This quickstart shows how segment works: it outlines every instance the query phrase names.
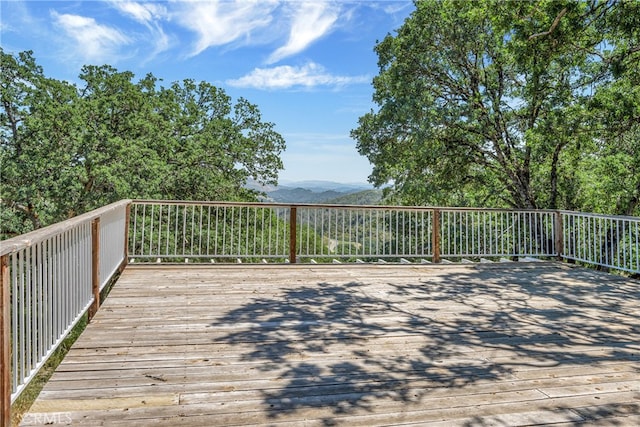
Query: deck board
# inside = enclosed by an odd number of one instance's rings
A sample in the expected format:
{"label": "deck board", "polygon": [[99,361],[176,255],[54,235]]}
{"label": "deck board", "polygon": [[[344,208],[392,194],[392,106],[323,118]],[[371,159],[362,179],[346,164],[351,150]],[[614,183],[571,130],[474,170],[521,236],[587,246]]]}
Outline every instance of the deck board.
{"label": "deck board", "polygon": [[557,263],[508,263],[502,264],[394,265],[302,265],[128,266],[93,320],[70,351],[23,420],[23,425],[145,426],[328,425],[362,426],[385,425],[457,426],[520,425],[637,425],[640,420],[640,283],[630,279]]}

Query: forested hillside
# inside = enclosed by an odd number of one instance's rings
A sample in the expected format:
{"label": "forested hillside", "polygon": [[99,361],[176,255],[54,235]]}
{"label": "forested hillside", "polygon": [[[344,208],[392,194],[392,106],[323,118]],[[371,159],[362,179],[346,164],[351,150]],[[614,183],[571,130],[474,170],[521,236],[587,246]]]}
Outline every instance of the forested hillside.
{"label": "forested hillside", "polygon": [[288,187],[278,187],[276,190],[268,192],[266,195],[266,200],[268,201],[288,203],[321,203],[333,198],[340,196],[342,193],[332,190],[318,191],[314,191],[310,189],[298,187],[294,188]]}
{"label": "forested hillside", "polygon": [[263,122],[258,107],[241,98],[234,102],[223,90],[208,83],[185,80],[165,87],[151,73],[136,81],[132,72],[121,72],[109,66],[84,66],[77,85],[47,77],[30,52],[22,52],[15,56],[0,50],[1,58],[0,162],[1,166],[0,221],[2,238],[10,237],[78,214],[122,198],[201,200],[256,200],[257,192],[243,187],[249,177],[261,184],[275,184],[282,165],[280,154],[285,148],[284,139],[275,131],[273,123]]}
{"label": "forested hillside", "polygon": [[324,202],[330,204],[345,205],[378,205],[382,203],[383,197],[383,191],[379,189],[371,189],[352,193],[344,195],[326,201]]}
{"label": "forested hillside", "polygon": [[379,107],[362,116],[352,133],[360,151],[374,166],[371,182],[378,186],[389,184],[388,195],[393,201],[405,204],[456,205],[531,208],[564,208],[618,214],[640,214],[640,1],[528,1],[462,0],[416,2],[416,9],[394,35],[390,34],[375,46],[379,61],[379,75],[374,78],[374,100]]}
{"label": "forested hillside", "polygon": [[288,203],[308,203],[331,204],[344,204],[367,205],[378,204],[382,198],[382,190],[374,189],[364,190],[365,186],[351,186],[348,184],[341,184],[335,183],[335,187],[325,187],[321,186],[315,187],[311,184],[306,184],[303,182],[298,186],[279,186],[274,189],[269,190],[265,190],[265,201]]}

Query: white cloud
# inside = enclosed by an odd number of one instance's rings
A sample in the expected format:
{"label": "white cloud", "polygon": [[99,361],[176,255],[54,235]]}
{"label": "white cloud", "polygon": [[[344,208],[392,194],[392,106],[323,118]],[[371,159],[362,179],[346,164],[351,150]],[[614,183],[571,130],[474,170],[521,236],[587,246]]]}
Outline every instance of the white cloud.
{"label": "white cloud", "polygon": [[244,38],[248,43],[253,32],[260,29],[265,29],[273,21],[272,13],[278,6],[278,2],[262,0],[237,0],[233,1],[181,2],[175,10],[175,17],[182,26],[196,33],[199,37],[190,56],[195,56],[212,46],[219,46],[228,44]]}
{"label": "white cloud", "polygon": [[2,2],[1,10],[2,16],[0,20],[0,33],[5,33],[12,32],[19,33],[21,28],[28,28],[32,29],[37,28],[37,23],[31,15],[28,10],[26,3],[22,1],[14,1],[10,2]]}
{"label": "white cloud", "polygon": [[110,62],[117,54],[121,47],[130,43],[130,39],[118,30],[114,28],[97,23],[95,19],[77,15],[67,14],[62,14],[52,11],[51,14],[55,24],[63,30],[65,34],[73,40],[75,44],[74,48],[75,54],[81,56],[83,60],[95,62]]}
{"label": "white cloud", "polygon": [[165,6],[161,4],[146,2],[142,3],[126,0],[115,0],[110,3],[124,15],[129,17],[142,24],[149,30],[150,36],[145,40],[151,40],[154,45],[154,49],[151,55],[152,57],[161,52],[167,50],[170,46],[170,42],[169,38],[165,33],[161,25],[160,20],[168,18],[168,12]]}
{"label": "white cloud", "polygon": [[302,51],[315,41],[330,32],[337,20],[339,15],[339,9],[327,2],[304,2],[290,4],[295,7],[293,15],[289,37],[287,43],[272,53],[267,62],[271,64]]}
{"label": "white cloud", "polygon": [[367,76],[337,76],[329,74],[321,65],[311,62],[301,67],[289,66],[281,66],[270,68],[256,68],[248,74],[238,79],[229,80],[225,82],[231,86],[238,87],[265,89],[283,89],[300,86],[309,88],[317,86],[342,86],[351,84],[366,83],[371,79]]}
{"label": "white cloud", "polygon": [[408,8],[413,6],[413,2],[409,1],[400,1],[396,2],[390,2],[385,4],[384,10],[387,14],[394,15],[399,13],[403,13]]}
{"label": "white cloud", "polygon": [[156,20],[161,19],[167,16],[167,10],[163,5],[156,3],[150,3],[148,2],[142,3],[126,0],[117,0],[111,2],[114,7],[139,22],[143,24],[147,25]]}

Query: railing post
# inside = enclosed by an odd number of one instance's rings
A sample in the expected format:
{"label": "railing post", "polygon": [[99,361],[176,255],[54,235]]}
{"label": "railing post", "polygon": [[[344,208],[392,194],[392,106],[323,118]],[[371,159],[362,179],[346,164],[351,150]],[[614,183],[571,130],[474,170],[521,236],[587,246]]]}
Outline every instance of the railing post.
{"label": "railing post", "polygon": [[557,257],[560,262],[563,258],[564,252],[564,248],[563,227],[562,214],[560,211],[556,211],[555,214],[554,228],[555,238],[555,244]]}
{"label": "railing post", "polygon": [[10,303],[10,285],[8,264],[9,264],[8,255],[0,256],[0,357],[0,425],[9,427],[11,416],[11,347],[10,345],[11,327],[10,314],[11,316]]}
{"label": "railing post", "polygon": [[123,261],[120,267],[118,268],[121,273],[128,264],[129,239],[129,227],[131,211],[131,203],[128,203],[126,207],[125,213],[124,236],[124,248]]}
{"label": "railing post", "polygon": [[289,256],[289,261],[292,265],[296,263],[296,247],[297,241],[296,243],[297,235],[297,208],[294,206],[290,206],[290,216],[289,220],[290,228]]}
{"label": "railing post", "polygon": [[434,263],[440,263],[440,209],[433,209],[432,236],[433,260]]}
{"label": "railing post", "polygon": [[100,279],[99,270],[100,248],[100,218],[96,218],[91,223],[91,227],[92,247],[91,251],[92,263],[92,285],[93,301],[89,309],[88,317],[89,321],[94,317],[98,310],[100,305]]}

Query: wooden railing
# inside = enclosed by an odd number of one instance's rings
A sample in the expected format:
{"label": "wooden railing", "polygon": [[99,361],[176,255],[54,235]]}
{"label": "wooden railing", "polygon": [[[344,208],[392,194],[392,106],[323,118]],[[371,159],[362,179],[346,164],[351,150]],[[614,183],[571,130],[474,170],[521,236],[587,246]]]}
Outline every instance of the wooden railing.
{"label": "wooden railing", "polygon": [[442,260],[518,258],[530,257],[569,260],[631,273],[640,273],[640,218],[581,213],[567,211],[381,206],[351,206],[302,204],[160,201],[136,201],[132,203],[129,241],[129,257],[136,261],[213,262],[268,262],[396,261],[405,260],[438,262]]}
{"label": "wooden railing", "polygon": [[562,239],[555,229],[561,214],[555,211],[529,211],[486,209],[378,206],[296,205],[256,203],[224,203],[161,201],[135,201],[131,209],[130,257],[142,261],[186,261],[198,262],[261,261],[274,260],[296,262],[404,260],[408,259],[437,262],[444,258],[451,259],[493,257],[558,257]]}
{"label": "wooden railing", "polygon": [[565,211],[561,213],[561,217],[558,227],[562,232],[562,258],[607,268],[636,274],[640,273],[640,218],[636,217],[610,216]]}
{"label": "wooden railing", "polygon": [[564,259],[640,275],[640,218],[608,216],[561,211],[379,206],[294,205],[284,204],[123,200],[69,220],[2,242],[0,246],[1,273],[0,277],[1,405],[0,424],[8,425],[10,406],[87,310],[90,318],[100,304],[100,291],[127,262],[389,262],[431,262],[528,257]]}
{"label": "wooden railing", "polygon": [[68,334],[88,310],[90,317],[96,312],[100,303],[100,292],[116,272],[125,266],[127,258],[128,211],[131,201],[124,200],[69,220],[1,242],[0,251],[0,303],[2,315],[0,322],[1,355],[0,368],[2,377],[0,425],[9,425],[11,404],[25,388]]}

